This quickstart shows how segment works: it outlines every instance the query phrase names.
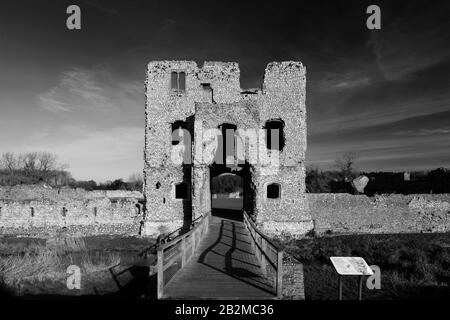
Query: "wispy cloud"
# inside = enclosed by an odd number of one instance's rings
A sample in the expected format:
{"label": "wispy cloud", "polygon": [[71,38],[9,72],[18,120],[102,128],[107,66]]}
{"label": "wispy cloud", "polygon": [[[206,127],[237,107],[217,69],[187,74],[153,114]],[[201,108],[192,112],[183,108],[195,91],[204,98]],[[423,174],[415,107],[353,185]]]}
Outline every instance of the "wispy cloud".
{"label": "wispy cloud", "polygon": [[140,82],[121,79],[115,76],[108,70],[99,68],[90,70],[75,68],[62,73],[56,86],[43,93],[38,96],[39,101],[39,105],[43,110],[55,113],[73,112],[82,110],[86,111],[115,112],[135,106],[141,106],[143,86]]}
{"label": "wispy cloud", "polygon": [[340,91],[345,90],[356,89],[370,84],[371,80],[367,75],[364,75],[359,72],[351,71],[340,73],[329,73],[325,76],[323,80],[319,81],[318,86],[318,90],[326,92],[327,91]]}
{"label": "wispy cloud", "polygon": [[100,180],[122,178],[127,178],[129,174],[142,169],[144,130],[144,83],[122,77],[105,67],[95,67],[91,69],[71,68],[61,73],[56,85],[38,96],[38,110],[47,114],[52,124],[42,128],[29,137],[29,143],[23,147],[29,150],[50,150],[58,155],[62,162],[70,164],[70,170],[75,178]]}
{"label": "wispy cloud", "polygon": [[53,88],[49,90],[49,91],[38,96],[39,102],[42,109],[47,111],[54,112],[66,112],[70,111],[70,109],[69,104],[68,106],[66,102],[61,101],[57,99],[57,92],[56,88]]}
{"label": "wispy cloud", "polygon": [[[404,6],[402,13],[397,12],[389,19],[385,19],[385,23],[382,32],[376,32],[372,33],[367,45],[372,48],[379,69],[387,80],[400,80],[417,71],[424,69],[449,57],[449,51],[444,49],[448,45],[450,22],[448,19],[442,19],[442,17],[448,15],[448,8],[445,9],[438,5],[422,7],[422,11],[416,11],[415,5]],[[447,9],[447,14],[443,10]]]}
{"label": "wispy cloud", "polygon": [[450,126],[446,126],[446,127],[431,129],[425,129],[411,130],[407,130],[395,132],[396,135],[405,136],[424,136],[437,135],[450,134]]}
{"label": "wispy cloud", "polygon": [[368,109],[362,110],[356,113],[337,115],[328,119],[321,119],[314,122],[308,129],[309,135],[321,134],[338,130],[352,130],[372,127],[384,125],[402,120],[433,114],[448,110],[448,106],[450,103],[450,98],[441,97],[429,98],[424,97],[413,100],[408,100],[397,103],[388,103]]}

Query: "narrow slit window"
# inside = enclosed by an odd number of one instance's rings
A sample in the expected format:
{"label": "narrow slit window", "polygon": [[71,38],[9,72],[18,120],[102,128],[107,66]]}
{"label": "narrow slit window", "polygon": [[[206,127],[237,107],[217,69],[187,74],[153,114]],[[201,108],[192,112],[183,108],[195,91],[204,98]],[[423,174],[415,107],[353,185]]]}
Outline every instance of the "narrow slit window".
{"label": "narrow slit window", "polygon": [[178,90],[178,73],[176,72],[172,72],[171,75],[171,89],[176,90]]}
{"label": "narrow slit window", "polygon": [[187,199],[188,197],[188,187],[186,183],[180,183],[175,186],[175,198],[178,199]]}
{"label": "narrow slit window", "polygon": [[186,76],[185,72],[179,72],[178,75],[178,90],[182,92],[184,92],[186,88]]}
{"label": "narrow slit window", "polygon": [[280,198],[280,185],[275,183],[271,184],[270,183],[267,187],[267,198],[272,199],[276,199]]}

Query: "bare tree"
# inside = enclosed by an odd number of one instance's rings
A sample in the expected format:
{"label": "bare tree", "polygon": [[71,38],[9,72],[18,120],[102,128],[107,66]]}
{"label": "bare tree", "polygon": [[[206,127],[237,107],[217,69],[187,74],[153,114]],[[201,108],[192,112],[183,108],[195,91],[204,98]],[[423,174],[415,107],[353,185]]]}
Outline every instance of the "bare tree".
{"label": "bare tree", "polygon": [[74,180],[69,172],[60,170],[56,170],[52,172],[51,173],[51,180],[53,185],[58,186],[69,185],[69,184],[74,182],[76,180]]}
{"label": "bare tree", "polygon": [[354,163],[355,165],[356,160],[358,157],[356,153],[354,152],[345,152],[340,158],[336,160],[334,166],[340,173],[343,179],[347,180],[353,178],[355,174]]}
{"label": "bare tree", "polygon": [[27,152],[16,155],[10,152],[6,152],[1,155],[0,160],[0,178],[3,184],[12,185],[21,183],[30,184],[41,182],[51,183],[57,185],[68,184],[73,180],[70,174],[67,170],[68,166],[63,164],[59,164],[55,154],[48,152]]}
{"label": "bare tree", "polygon": [[140,173],[136,172],[131,175],[130,176],[128,180],[130,182],[143,182],[143,177],[142,173]]}
{"label": "bare tree", "polygon": [[38,157],[38,153],[36,152],[27,152],[29,153],[25,153],[22,158],[23,165],[23,169],[27,172],[33,172],[36,170]]}
{"label": "bare tree", "polygon": [[54,154],[47,152],[39,152],[37,155],[37,170],[39,170],[45,172],[56,170],[57,162],[57,156]]}
{"label": "bare tree", "polygon": [[10,152],[5,152],[7,153],[3,153],[1,159],[1,163],[2,167],[10,171],[11,172],[17,169],[18,165],[17,159],[16,158],[14,154]]}
{"label": "bare tree", "polygon": [[129,185],[132,189],[133,190],[142,192],[143,188],[143,184],[144,182],[142,173],[136,173],[138,172],[134,173],[128,178],[128,183]]}

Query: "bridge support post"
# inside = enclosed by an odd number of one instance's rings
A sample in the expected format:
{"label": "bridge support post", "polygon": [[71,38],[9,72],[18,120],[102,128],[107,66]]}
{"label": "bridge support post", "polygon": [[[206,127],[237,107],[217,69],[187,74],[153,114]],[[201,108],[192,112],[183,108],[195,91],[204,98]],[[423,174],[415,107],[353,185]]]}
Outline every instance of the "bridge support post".
{"label": "bridge support post", "polygon": [[283,295],[282,288],[283,268],[283,253],[281,250],[277,255],[277,277],[276,290],[277,296],[280,300],[281,299]]}
{"label": "bridge support post", "polygon": [[261,246],[262,250],[261,257],[261,268],[264,275],[268,274],[267,273],[266,266],[266,254],[265,256],[266,248],[266,241],[265,239],[261,237]]}
{"label": "bridge support post", "polygon": [[186,241],[184,237],[181,242],[182,259],[181,267],[184,267],[186,264]]}
{"label": "bridge support post", "polygon": [[256,235],[256,254],[259,262],[260,261],[261,263],[261,237],[257,232]]}
{"label": "bridge support post", "polygon": [[158,250],[157,253],[157,297],[158,299],[162,299],[164,295],[164,284],[163,271],[164,273],[163,264],[163,250]]}

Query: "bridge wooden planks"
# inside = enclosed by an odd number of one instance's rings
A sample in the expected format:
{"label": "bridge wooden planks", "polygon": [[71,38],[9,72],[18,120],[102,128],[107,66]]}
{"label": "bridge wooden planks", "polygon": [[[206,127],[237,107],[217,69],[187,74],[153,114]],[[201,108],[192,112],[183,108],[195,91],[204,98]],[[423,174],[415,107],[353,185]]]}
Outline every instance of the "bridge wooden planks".
{"label": "bridge wooden planks", "polygon": [[212,216],[208,232],[200,244],[198,250],[184,269],[177,273],[165,288],[163,295],[167,298],[189,299],[210,298],[237,298],[250,299],[254,298],[265,299],[275,298],[273,283],[264,276],[259,263],[250,244],[250,235],[242,222]]}

